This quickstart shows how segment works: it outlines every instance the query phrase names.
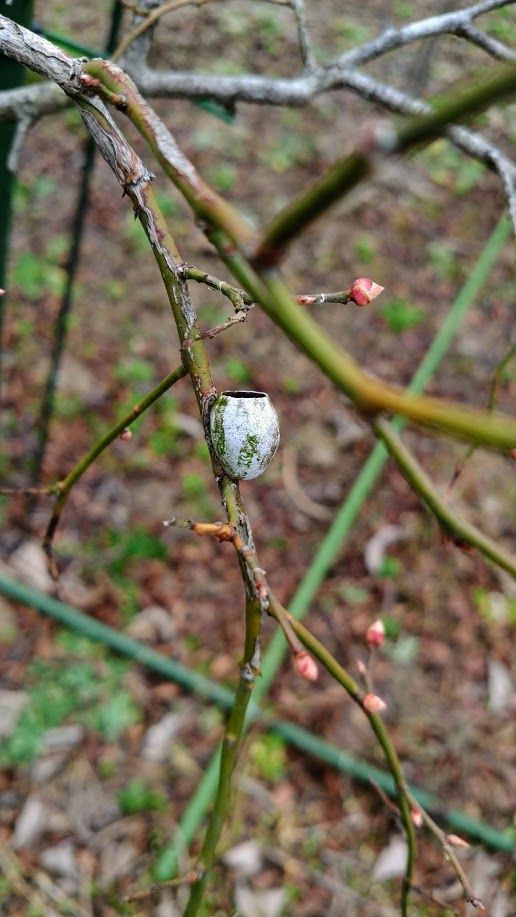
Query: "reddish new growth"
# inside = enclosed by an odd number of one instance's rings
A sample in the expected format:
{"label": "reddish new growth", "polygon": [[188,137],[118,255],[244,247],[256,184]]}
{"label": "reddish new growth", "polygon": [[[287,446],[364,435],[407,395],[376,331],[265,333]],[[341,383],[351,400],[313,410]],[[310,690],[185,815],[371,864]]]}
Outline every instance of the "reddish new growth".
{"label": "reddish new growth", "polygon": [[413,806],[411,809],[411,818],[413,823],[416,828],[422,827],[423,821],[422,813],[420,807]]}
{"label": "reddish new growth", "polygon": [[293,661],[294,668],[299,675],[306,680],[314,682],[318,679],[319,673],[317,664],[311,655],[306,650],[302,650],[294,656]]}
{"label": "reddish new growth", "polygon": [[383,712],[387,709],[387,705],[383,699],[371,692],[368,692],[364,697],[362,703],[365,710],[370,713],[374,713],[374,714]]}
{"label": "reddish new growth", "polygon": [[469,843],[459,836],[455,834],[447,834],[446,839],[447,843],[451,846],[463,848],[468,848],[470,847]]}
{"label": "reddish new growth", "polygon": [[368,627],[366,631],[365,638],[367,644],[370,648],[382,646],[385,641],[385,628],[383,622],[379,619],[378,619]]}
{"label": "reddish new growth", "polygon": [[131,440],[133,435],[131,430],[127,428],[126,427],[119,435],[119,439],[123,441],[127,441]]}
{"label": "reddish new growth", "polygon": [[358,278],[353,283],[350,290],[350,300],[360,307],[367,305],[381,294],[384,288],[368,278]]}

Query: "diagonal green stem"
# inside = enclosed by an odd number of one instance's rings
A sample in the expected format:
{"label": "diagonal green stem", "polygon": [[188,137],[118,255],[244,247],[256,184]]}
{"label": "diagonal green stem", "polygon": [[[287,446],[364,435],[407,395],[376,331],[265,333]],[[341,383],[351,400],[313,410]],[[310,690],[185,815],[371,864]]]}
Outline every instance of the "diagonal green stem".
{"label": "diagonal green stem", "polygon": [[[247,224],[231,206],[208,187],[177,146],[172,136],[138,92],[133,82],[113,64],[99,59],[87,64],[85,70],[96,82],[92,89],[124,110],[145,139],[168,176],[183,194],[199,219],[208,223],[207,233],[221,257],[252,299],[258,302],[269,316],[294,342],[364,413],[373,415],[381,411],[403,414],[413,421],[457,436],[503,449],[516,447],[516,420],[440,399],[410,395],[401,390],[370,377],[343,348],[336,346],[332,340],[298,304],[277,270],[254,270],[246,254],[252,235]],[[483,102],[497,91],[508,93],[516,77],[516,66],[504,68],[500,79],[488,81],[488,89],[482,84],[476,89]],[[445,115],[439,111],[422,118],[426,126],[421,135],[429,138],[437,135],[445,120]],[[407,150],[412,137],[420,137],[415,121],[405,126]],[[466,94],[464,114],[474,110],[473,100]],[[456,115],[459,108],[452,105],[443,109]]]}
{"label": "diagonal green stem", "polygon": [[213,864],[219,839],[228,813],[231,798],[232,778],[243,737],[247,710],[256,677],[259,672],[261,621],[261,612],[259,600],[253,597],[246,600],[246,627],[244,659],[241,665],[239,683],[226,728],[222,745],[217,793],[202,848],[197,861],[196,868],[202,874],[193,886],[185,913],[185,917],[193,917],[198,914],[203,899],[210,870]]}
{"label": "diagonal green stem", "polygon": [[304,231],[306,227],[339,199],[372,173],[377,155],[407,154],[414,147],[431,142],[443,133],[449,125],[482,111],[494,102],[510,97],[516,93],[516,64],[502,68],[492,76],[461,93],[437,100],[433,111],[410,120],[399,128],[381,126],[369,137],[365,137],[360,148],[333,164],[324,175],[302,192],[279,213],[263,231],[250,261],[256,266],[277,265],[289,244]]}
{"label": "diagonal green stem", "polygon": [[44,547],[47,555],[51,556],[51,544],[63,510],[65,506],[72,488],[101,453],[127,428],[173,385],[187,374],[184,366],[180,366],[167,376],[137,404],[101,438],[96,442],[86,454],[74,467],[66,477],[56,485],[52,485],[47,492],[57,494],[52,516],[46,530],[44,541]]}
{"label": "diagonal green stem", "polygon": [[[200,335],[184,275],[185,270],[165,219],[150,183],[150,176],[137,159],[133,150],[124,148],[124,160],[131,169],[126,173],[120,169],[120,160],[114,160],[113,170],[122,184],[145,231],[161,273],[178,332],[184,366],[190,376],[198,404],[212,461],[213,471],[216,478],[229,522],[234,526],[244,543],[253,545],[251,529],[237,483],[223,474],[213,449],[209,432],[209,411],[216,394],[206,348]],[[245,715],[254,681],[260,667],[260,644],[261,610],[253,579],[243,557],[237,553],[246,594],[246,630],[243,662],[241,667],[239,684],[229,719],[222,751],[218,789],[214,808],[200,856],[202,875],[193,885],[187,913],[192,915],[197,913],[202,901],[208,876],[229,804],[232,777],[245,720]],[[116,150],[121,141],[104,115],[92,106],[82,104],[86,124],[94,131],[99,128],[110,136]]]}
{"label": "diagonal green stem", "polygon": [[376,380],[363,371],[353,358],[335,343],[310,315],[297,304],[277,269],[264,271],[259,278],[244,258],[233,253],[227,256],[220,233],[212,233],[210,237],[218,249],[222,258],[251,296],[259,302],[265,312],[322,371],[366,414],[374,414],[383,411],[402,414],[416,423],[450,433],[456,436],[505,449],[513,448],[516,443],[516,420],[507,416],[479,410],[438,398],[411,394]]}
{"label": "diagonal green stem", "polygon": [[398,805],[407,840],[407,861],[402,893],[402,915],[408,914],[408,896],[412,883],[412,875],[416,852],[416,837],[411,815],[407,784],[403,774],[397,753],[380,716],[367,710],[364,705],[364,694],[354,680],[317,638],[298,620],[292,614],[287,615],[295,634],[332,676],[343,687],[350,697],[365,713],[383,751],[389,769],[395,782],[398,793]]}
{"label": "diagonal green stem", "polygon": [[383,419],[377,419],[372,425],[375,433],[383,442],[412,488],[422,499],[443,527],[445,531],[455,537],[459,542],[472,546],[493,562],[516,577],[516,559],[472,524],[460,518],[446,503],[435,487],[430,479],[390,424]]}

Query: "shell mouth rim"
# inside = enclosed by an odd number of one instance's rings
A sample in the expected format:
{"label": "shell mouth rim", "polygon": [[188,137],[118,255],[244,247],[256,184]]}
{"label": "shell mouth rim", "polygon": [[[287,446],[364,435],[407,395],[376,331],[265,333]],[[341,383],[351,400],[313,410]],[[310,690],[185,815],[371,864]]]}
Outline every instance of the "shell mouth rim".
{"label": "shell mouth rim", "polygon": [[220,394],[225,397],[242,398],[266,398],[268,395],[264,392],[249,390],[240,390],[236,391],[233,390],[229,391],[224,391]]}

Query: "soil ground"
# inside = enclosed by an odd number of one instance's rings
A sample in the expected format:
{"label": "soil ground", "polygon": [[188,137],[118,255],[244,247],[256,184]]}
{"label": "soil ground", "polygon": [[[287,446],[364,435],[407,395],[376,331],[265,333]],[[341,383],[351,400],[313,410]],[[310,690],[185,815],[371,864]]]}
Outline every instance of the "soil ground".
{"label": "soil ground", "polygon": [[[153,913],[161,917],[182,913],[182,893],[165,892],[131,911],[120,906],[123,895],[152,881],[152,869],[175,829],[223,730],[222,714],[149,671],[116,659],[29,609],[0,598],[0,701],[4,714],[0,780],[0,912],[10,915]],[[475,554],[465,554],[443,537],[395,467],[389,462],[310,606],[307,624],[355,675],[367,625],[382,615],[390,637],[374,662],[374,686],[389,704],[385,718],[409,780],[453,807],[505,834],[510,831],[514,797],[514,736],[509,678],[516,595],[513,581]],[[222,517],[191,389],[184,379],[136,426],[133,438],[106,451],[73,491],[56,538],[60,599],[219,682],[234,686],[242,642],[242,586],[231,548],[161,526],[166,517],[214,520]],[[318,321],[373,374],[402,385],[409,381],[500,216],[505,200],[498,180],[441,141],[407,161],[392,163],[310,229],[293,247],[285,268],[297,292],[344,289],[355,276],[370,276],[387,289],[368,309],[315,306]],[[402,854],[396,818],[376,791],[287,746],[254,725],[241,756],[231,820],[225,831],[206,914],[386,917],[397,912]],[[256,308],[245,321],[208,343],[217,387],[266,390],[280,413],[282,444],[266,476],[242,486],[260,558],[279,599],[287,605],[374,444],[370,431],[332,387]],[[42,478],[47,483],[62,477],[105,429],[179,362],[175,332],[156,267],[107,166],[97,161],[69,337]],[[81,166],[84,132],[75,112],[40,121],[23,147],[16,202],[6,334],[3,482],[22,487],[28,479]],[[157,109],[201,172],[259,226],[346,149],[378,111],[348,93],[330,93],[303,111],[240,106],[230,126],[189,102],[156,102]],[[299,67],[290,13],[264,3],[186,9],[164,21],[157,35],[155,65],[290,74]],[[512,253],[507,245],[428,390],[476,405],[487,403],[491,373],[508,350],[514,309]],[[267,707],[358,757],[382,767],[381,755],[361,713],[324,673],[315,685],[304,685],[285,661],[271,691]],[[451,497],[455,508],[503,544],[514,543],[514,472],[507,458],[479,450],[469,459]],[[366,2],[352,13],[329,1],[307,4],[319,59],[349,48],[386,24],[441,10],[442,3],[390,4]],[[423,82],[428,96],[486,66],[482,52],[446,37],[427,64],[418,45],[371,65],[370,72],[403,88]],[[3,502],[2,571],[52,592],[39,543],[49,516],[49,501],[40,500],[29,516],[24,498]],[[421,831],[413,914],[470,914],[450,869],[431,840]],[[509,857],[474,845],[460,857],[489,914],[510,917]],[[176,193],[150,164],[183,259],[218,276],[227,276]],[[43,24],[98,48],[108,19],[109,3],[35,5]],[[437,484],[445,490],[465,446],[410,430],[405,438]],[[191,286],[201,323],[207,329],[230,315],[229,305],[210,290]],[[482,129],[508,150],[510,137],[506,108],[481,118]],[[398,532],[374,574],[365,561],[388,525]],[[509,411],[516,387],[508,372],[500,384],[498,406]],[[137,135],[124,123],[130,141],[151,162]]]}

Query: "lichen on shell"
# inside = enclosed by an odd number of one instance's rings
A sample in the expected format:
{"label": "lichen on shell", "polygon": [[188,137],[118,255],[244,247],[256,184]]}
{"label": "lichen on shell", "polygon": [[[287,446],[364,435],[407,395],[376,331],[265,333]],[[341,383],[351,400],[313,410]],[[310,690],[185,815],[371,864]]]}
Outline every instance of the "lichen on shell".
{"label": "lichen on shell", "polygon": [[215,401],[210,414],[210,427],[213,447],[223,468],[229,476],[236,480],[247,480],[255,478],[263,473],[271,462],[279,443],[279,424],[276,412],[267,394],[262,392],[243,391],[229,392],[221,393]]}

